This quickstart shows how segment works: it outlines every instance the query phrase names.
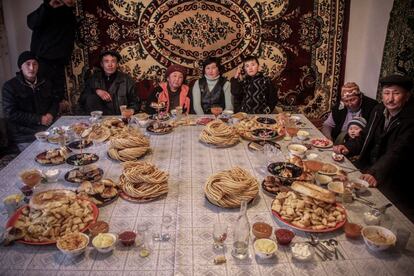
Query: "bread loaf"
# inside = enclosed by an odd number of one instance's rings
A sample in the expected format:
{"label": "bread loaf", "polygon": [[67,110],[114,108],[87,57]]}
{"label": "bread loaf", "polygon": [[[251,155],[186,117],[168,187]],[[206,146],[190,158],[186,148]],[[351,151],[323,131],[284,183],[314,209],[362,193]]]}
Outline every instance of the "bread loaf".
{"label": "bread loaf", "polygon": [[311,183],[305,182],[294,181],[291,186],[292,189],[297,192],[301,194],[324,202],[331,203],[335,203],[336,199],[335,194],[330,191]]}

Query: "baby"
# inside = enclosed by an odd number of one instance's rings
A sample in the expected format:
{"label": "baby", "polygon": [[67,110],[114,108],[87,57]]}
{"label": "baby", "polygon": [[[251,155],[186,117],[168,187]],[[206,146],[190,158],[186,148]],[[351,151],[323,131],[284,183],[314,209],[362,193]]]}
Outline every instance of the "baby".
{"label": "baby", "polygon": [[[347,130],[347,134],[345,135],[343,144],[347,148],[355,148],[354,144],[358,144],[363,142],[359,138],[361,134],[361,133],[365,128],[367,123],[365,119],[362,117],[355,117],[349,122]],[[340,153],[346,155],[350,158],[359,155],[359,153],[357,154],[352,154],[351,156],[347,150],[345,151],[340,149],[340,147],[334,146],[333,151],[336,153]]]}

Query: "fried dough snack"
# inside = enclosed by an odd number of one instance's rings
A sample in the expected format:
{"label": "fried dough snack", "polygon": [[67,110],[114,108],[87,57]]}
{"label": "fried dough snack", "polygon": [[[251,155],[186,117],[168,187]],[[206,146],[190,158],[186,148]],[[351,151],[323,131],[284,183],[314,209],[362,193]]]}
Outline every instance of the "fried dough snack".
{"label": "fried dough snack", "polygon": [[257,180],[246,171],[238,167],[236,167],[229,170],[223,171],[209,177],[204,188],[205,194],[209,201],[216,205],[226,208],[240,207],[241,201],[249,201],[253,199],[257,196],[259,190],[258,187],[259,184]]}
{"label": "fried dough snack", "polygon": [[136,131],[130,131],[126,132],[123,132],[117,135],[110,140],[110,146],[108,150],[108,153],[111,158],[122,161],[132,161],[137,159],[141,157],[147,153],[150,149],[150,144],[149,139],[140,133]]}
{"label": "fried dough snack", "polygon": [[54,204],[52,208],[47,208],[40,210],[27,207],[23,209],[22,214],[16,222],[15,227],[23,229],[25,233],[23,240],[33,242],[55,242],[60,237],[68,233],[79,231],[83,231],[94,219],[91,203],[87,201],[78,199],[70,199],[64,203]]}
{"label": "fried dough snack", "polygon": [[160,170],[154,165],[148,162],[140,161],[128,161],[123,163],[123,167],[124,167],[122,175],[120,177],[120,184],[124,192],[128,195],[136,199],[145,201],[154,199],[168,193],[168,174]]}
{"label": "fried dough snack", "polygon": [[225,123],[220,120],[215,120],[208,123],[204,128],[200,134],[199,138],[202,142],[213,145],[218,146],[229,146],[234,145],[239,142],[239,136],[234,128],[226,125]]}
{"label": "fried dough snack", "polygon": [[277,194],[272,204],[272,210],[276,211],[280,215],[283,220],[287,221],[296,226],[302,228],[306,228],[314,230],[322,230],[328,228],[334,228],[339,223],[344,221],[346,217],[344,209],[332,204],[324,202],[308,197],[300,195],[292,191],[282,192]]}

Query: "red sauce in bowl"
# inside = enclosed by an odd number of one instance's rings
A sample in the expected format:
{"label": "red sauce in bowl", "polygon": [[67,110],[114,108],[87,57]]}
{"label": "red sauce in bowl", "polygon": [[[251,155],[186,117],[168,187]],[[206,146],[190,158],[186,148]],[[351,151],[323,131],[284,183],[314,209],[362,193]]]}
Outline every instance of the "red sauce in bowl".
{"label": "red sauce in bowl", "polygon": [[291,242],[295,235],[295,233],[287,229],[279,229],[275,231],[275,235],[278,243],[281,245],[287,245]]}
{"label": "red sauce in bowl", "polygon": [[119,239],[124,246],[130,246],[134,245],[136,236],[136,233],[132,231],[125,231],[119,234]]}

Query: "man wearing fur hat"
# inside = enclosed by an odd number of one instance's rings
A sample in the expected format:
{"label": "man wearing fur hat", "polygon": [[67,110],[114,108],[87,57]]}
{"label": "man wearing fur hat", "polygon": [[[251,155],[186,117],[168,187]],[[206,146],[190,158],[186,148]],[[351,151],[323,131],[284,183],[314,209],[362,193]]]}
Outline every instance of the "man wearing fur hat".
{"label": "man wearing fur hat", "polygon": [[16,77],[12,78],[4,84],[2,94],[3,108],[7,121],[10,143],[15,144],[22,150],[35,140],[34,134],[39,131],[46,130],[54,121],[58,111],[58,106],[59,100],[57,96],[53,91],[51,82],[45,79],[38,77],[38,72],[39,66],[37,57],[31,51],[26,51],[21,53],[18,59],[18,66],[20,71],[16,73]]}
{"label": "man wearing fur hat", "polygon": [[82,108],[88,112],[98,110],[103,111],[103,115],[120,115],[120,105],[127,105],[128,108],[132,108],[135,112],[139,112],[139,99],[137,94],[135,81],[128,75],[118,70],[121,57],[116,51],[105,51],[100,54],[100,64],[101,68],[94,71],[90,78],[86,81],[84,90],[79,99],[79,102]]}
{"label": "man wearing fur hat", "polygon": [[150,115],[156,113],[156,110],[152,107],[152,103],[162,103],[165,107],[165,111],[169,112],[179,106],[182,107],[183,113],[188,114],[191,108],[189,94],[189,87],[186,85],[184,83],[186,76],[186,68],[180,65],[173,64],[168,67],[166,71],[165,75],[167,82],[160,83],[151,93],[148,99],[147,111]]}
{"label": "man wearing fur hat", "polygon": [[[408,197],[411,183],[406,181],[412,178],[412,162],[414,154],[414,99],[412,95],[413,81],[410,77],[397,75],[390,75],[380,80],[382,91],[382,103],[377,105],[373,110],[365,130],[361,136],[362,142],[358,148],[347,147],[342,145],[338,147],[337,151],[342,153],[353,152],[360,152],[360,156],[358,162],[358,166],[363,172],[361,178],[367,181],[372,187],[377,187],[385,193],[387,197],[397,204],[407,204],[412,206],[412,200]],[[414,213],[410,214],[411,218],[414,219]]]}
{"label": "man wearing fur hat", "polygon": [[372,110],[378,102],[366,96],[360,91],[359,86],[353,82],[349,82],[344,84],[341,90],[341,100],[339,104],[333,108],[331,112],[328,117],[323,124],[322,133],[328,138],[335,141],[341,133],[343,133],[342,137],[346,134],[348,123],[355,117],[362,117],[368,119]]}

